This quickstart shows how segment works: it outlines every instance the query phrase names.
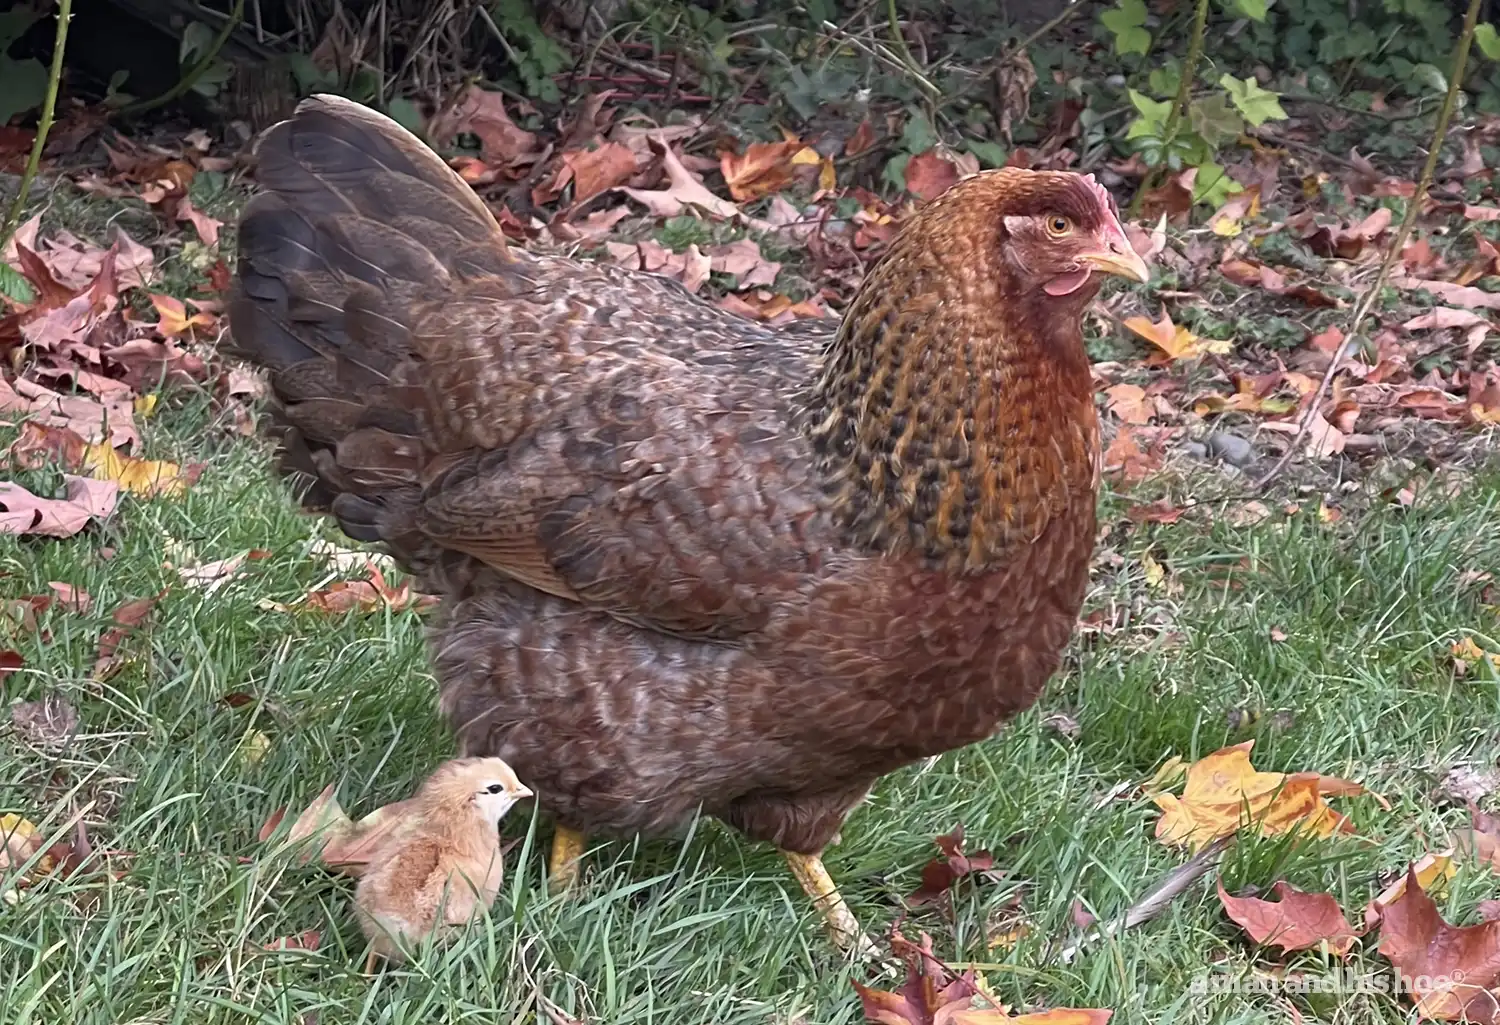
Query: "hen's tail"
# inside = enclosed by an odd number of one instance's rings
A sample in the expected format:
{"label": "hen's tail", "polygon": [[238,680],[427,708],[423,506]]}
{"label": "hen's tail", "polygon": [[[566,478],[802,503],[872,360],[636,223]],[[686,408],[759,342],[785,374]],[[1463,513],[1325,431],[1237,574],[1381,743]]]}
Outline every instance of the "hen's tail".
{"label": "hen's tail", "polygon": [[293,117],[267,130],[256,147],[256,177],[261,191],[248,205],[239,224],[237,284],[230,302],[231,351],[269,371],[274,400],[273,415],[282,432],[283,470],[305,478],[308,504],[332,507],[351,535],[375,540],[374,516],[390,491],[416,484],[415,421],[391,377],[408,359],[413,304],[442,297],[458,276],[499,272],[511,259],[498,225],[474,192],[423,143],[386,116],[342,98],[318,95],[301,103]]}

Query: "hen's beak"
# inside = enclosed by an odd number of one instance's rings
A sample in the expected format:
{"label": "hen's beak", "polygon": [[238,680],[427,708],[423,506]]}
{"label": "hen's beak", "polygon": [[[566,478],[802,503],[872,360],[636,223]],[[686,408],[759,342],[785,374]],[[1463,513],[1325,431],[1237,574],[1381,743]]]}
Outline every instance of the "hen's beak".
{"label": "hen's beak", "polygon": [[1121,227],[1117,224],[1108,227],[1101,235],[1099,247],[1093,251],[1082,254],[1083,261],[1100,272],[1117,275],[1142,283],[1149,281],[1150,274],[1147,264],[1134,250]]}
{"label": "hen's beak", "polygon": [[522,784],[517,783],[512,792],[512,797],[518,801],[534,796],[534,792],[529,788]]}

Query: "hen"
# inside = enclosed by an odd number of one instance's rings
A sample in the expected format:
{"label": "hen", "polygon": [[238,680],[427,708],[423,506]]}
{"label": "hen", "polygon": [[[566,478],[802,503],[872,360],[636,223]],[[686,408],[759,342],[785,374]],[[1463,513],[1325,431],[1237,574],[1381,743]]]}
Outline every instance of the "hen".
{"label": "hen", "polygon": [[344,99],[312,98],[258,143],[258,194],[242,216],[231,324],[237,351],[270,371],[287,467],[305,473],[350,536],[384,543],[443,603],[430,638],[443,711],[465,755],[503,757],[556,819],[551,881],[573,879],[584,835],[664,831],[703,810],[782,851],[840,942],[862,936],[819,857],[878,777],[910,762],[980,740],[1033,700],[1056,667],[1081,605],[1095,530],[1099,438],[1080,320],[1104,273],[1146,280],[1106,190],[1080,174],[1003,169],[964,180],[911,217],[836,326],[808,322],[779,328],[737,319],[662,277],[509,247],[485,205],[438,157],[390,120]]}

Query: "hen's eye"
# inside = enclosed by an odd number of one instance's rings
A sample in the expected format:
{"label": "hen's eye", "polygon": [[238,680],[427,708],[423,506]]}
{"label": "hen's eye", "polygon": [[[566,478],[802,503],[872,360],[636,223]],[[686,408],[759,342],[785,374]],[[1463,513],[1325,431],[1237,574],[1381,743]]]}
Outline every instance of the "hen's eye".
{"label": "hen's eye", "polygon": [[491,783],[486,789],[489,794],[498,794],[503,792],[504,788],[502,784],[496,783]]}
{"label": "hen's eye", "polygon": [[1069,219],[1060,215],[1052,215],[1047,220],[1047,229],[1050,234],[1054,236],[1060,236],[1068,234],[1071,229],[1071,223]]}

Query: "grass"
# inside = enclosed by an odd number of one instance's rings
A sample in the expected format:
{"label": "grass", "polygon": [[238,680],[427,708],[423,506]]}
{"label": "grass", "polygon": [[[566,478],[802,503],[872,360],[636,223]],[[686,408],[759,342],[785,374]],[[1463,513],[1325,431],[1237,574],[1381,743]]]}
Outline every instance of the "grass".
{"label": "grass", "polygon": [[[352,884],[259,846],[256,829],[276,807],[302,808],[329,782],[355,815],[406,795],[453,747],[436,715],[418,615],[327,617],[268,611],[260,600],[291,601],[326,577],[307,545],[338,536],[328,523],[299,514],[270,471],[267,447],[232,436],[200,398],[174,396],[147,425],[148,456],[208,462],[201,481],[181,499],[128,500],[103,531],[61,542],[0,538],[6,596],[44,593],[57,580],[91,593],[93,613],[47,612],[48,643],[34,633],[9,637],[28,665],[3,683],[6,702],[59,693],[79,711],[80,733],[62,753],[29,746],[18,731],[0,732],[0,807],[61,835],[73,808],[94,800],[88,819],[96,846],[135,853],[121,877],[50,878],[0,905],[0,1020],[15,1025],[162,1023],[427,1023],[431,1022],[848,1023],[862,1020],[849,980],[871,975],[836,958],[774,852],[750,846],[709,820],[677,839],[607,843],[589,857],[585,889],[571,901],[547,898],[540,873],[548,831],[517,813],[505,825],[518,838],[500,901],[460,942],[371,981],[360,974],[364,942],[348,911]],[[952,916],[930,907],[907,918],[905,932],[930,931],[942,956],[979,962],[990,990],[1018,1006],[1114,1007],[1116,1023],[1258,1023],[1286,1013],[1273,996],[1194,994],[1193,981],[1273,964],[1224,918],[1210,885],[1196,885],[1161,918],[1062,965],[1056,953],[1074,937],[1073,900],[1107,919],[1186,857],[1152,840],[1156,809],[1138,787],[1171,755],[1191,759],[1252,736],[1259,769],[1320,771],[1366,782],[1394,805],[1387,814],[1371,798],[1341,800],[1359,834],[1300,846],[1246,839],[1225,858],[1227,884],[1267,888],[1277,878],[1335,894],[1354,919],[1392,872],[1434,846],[1466,818],[1462,808],[1434,800],[1435,783],[1459,761],[1493,768],[1500,753],[1496,679],[1486,666],[1456,678],[1447,646],[1468,633],[1499,649],[1500,625],[1465,572],[1500,569],[1500,478],[1480,473],[1455,498],[1427,497],[1409,509],[1344,493],[1345,517],[1324,523],[1314,494],[1299,513],[1237,528],[1216,502],[1172,526],[1131,526],[1117,497],[1105,502],[1109,532],[1089,606],[1127,611],[1121,632],[1080,639],[1039,705],[991,740],[890,776],[852,817],[828,863],[867,928],[879,933],[897,919],[938,834],[964,823],[971,848],[992,847],[1004,876],[958,890]],[[150,625],[126,642],[127,666],[103,685],[88,680],[98,639],[115,605],[165,589]],[[1401,1022],[1411,1011],[1390,995],[1293,997],[1308,1022]],[[164,561],[184,562],[183,546],[205,561],[260,547],[271,552],[212,595],[185,587]],[[1475,903],[1495,891],[1490,877],[1464,868],[1441,906],[1450,921],[1473,921]],[[989,947],[985,928],[1019,901],[1030,931],[1012,947]],[[264,952],[261,945],[312,928],[323,936],[317,952]],[[1372,937],[1357,947],[1348,967],[1358,975],[1388,976]],[[1072,714],[1080,728],[1072,740],[1040,724],[1052,712]],[[1312,952],[1291,963],[1316,975],[1334,966]],[[1148,580],[1146,554],[1166,573]]]}

